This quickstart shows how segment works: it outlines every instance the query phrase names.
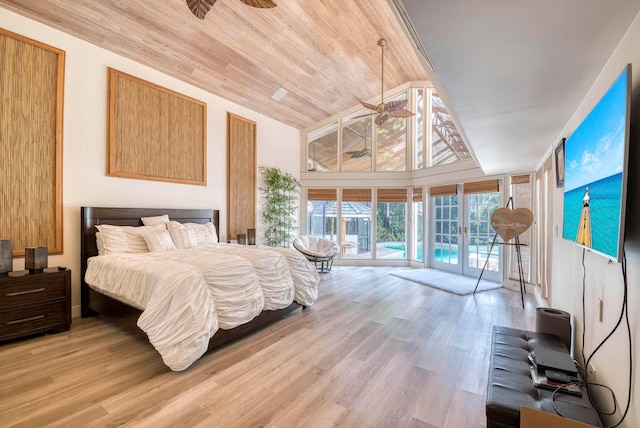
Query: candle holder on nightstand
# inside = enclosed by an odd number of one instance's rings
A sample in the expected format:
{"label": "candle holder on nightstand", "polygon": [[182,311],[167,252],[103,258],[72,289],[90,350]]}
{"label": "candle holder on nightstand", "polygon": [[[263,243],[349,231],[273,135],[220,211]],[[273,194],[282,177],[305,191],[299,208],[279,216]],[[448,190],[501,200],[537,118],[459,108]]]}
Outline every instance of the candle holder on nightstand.
{"label": "candle holder on nightstand", "polygon": [[0,240],[0,276],[6,276],[12,271],[13,263],[13,255],[12,240]]}
{"label": "candle holder on nightstand", "polygon": [[250,245],[256,245],[256,229],[254,228],[249,228],[251,229],[247,229],[247,244]]}
{"label": "candle holder on nightstand", "polygon": [[25,250],[25,269],[29,270],[30,273],[38,273],[43,272],[44,269],[48,267],[48,247],[26,247]]}

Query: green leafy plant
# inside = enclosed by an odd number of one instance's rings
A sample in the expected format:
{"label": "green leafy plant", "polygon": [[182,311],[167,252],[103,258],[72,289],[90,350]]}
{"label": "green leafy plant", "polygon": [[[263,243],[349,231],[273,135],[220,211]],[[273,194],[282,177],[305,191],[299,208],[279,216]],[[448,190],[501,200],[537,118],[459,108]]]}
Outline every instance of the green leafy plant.
{"label": "green leafy plant", "polygon": [[298,196],[300,183],[293,175],[286,173],[275,167],[269,167],[261,166],[259,170],[264,177],[264,187],[259,188],[263,197],[263,209],[262,214],[265,231],[265,240],[267,245],[277,247],[288,247],[295,237],[295,233],[298,227],[295,215],[298,208]]}

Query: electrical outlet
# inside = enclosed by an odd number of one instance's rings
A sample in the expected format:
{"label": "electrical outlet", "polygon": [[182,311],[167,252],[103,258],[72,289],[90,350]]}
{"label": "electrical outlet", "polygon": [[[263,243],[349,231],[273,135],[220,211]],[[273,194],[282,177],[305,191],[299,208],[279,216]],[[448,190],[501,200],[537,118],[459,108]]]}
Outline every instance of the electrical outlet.
{"label": "electrical outlet", "polygon": [[588,377],[590,382],[594,382],[596,378],[596,369],[594,365],[590,362],[587,369]]}

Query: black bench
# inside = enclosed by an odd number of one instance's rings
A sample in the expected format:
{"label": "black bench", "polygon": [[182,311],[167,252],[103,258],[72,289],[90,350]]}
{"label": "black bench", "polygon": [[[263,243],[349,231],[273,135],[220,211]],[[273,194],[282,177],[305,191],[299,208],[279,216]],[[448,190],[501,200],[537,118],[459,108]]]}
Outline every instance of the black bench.
{"label": "black bench", "polygon": [[[553,407],[552,398],[553,391],[535,387],[531,378],[531,364],[528,358],[528,353],[540,347],[569,353],[561,339],[552,335],[498,326],[493,326],[492,345],[488,381],[486,406],[487,428],[520,427],[520,407],[525,406],[551,413],[557,414]],[[555,394],[555,405],[563,416],[602,428],[598,415],[591,405],[585,391],[581,396],[559,393]]]}

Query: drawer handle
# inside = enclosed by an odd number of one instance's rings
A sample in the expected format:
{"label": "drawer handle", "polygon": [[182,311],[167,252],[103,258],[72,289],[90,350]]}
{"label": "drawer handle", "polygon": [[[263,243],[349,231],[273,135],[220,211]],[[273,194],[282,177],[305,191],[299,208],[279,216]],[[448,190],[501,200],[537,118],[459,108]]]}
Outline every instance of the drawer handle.
{"label": "drawer handle", "polygon": [[45,315],[37,315],[39,316],[35,316],[17,320],[9,321],[5,323],[8,325],[13,325],[36,320],[41,319],[45,317]]}
{"label": "drawer handle", "polygon": [[46,288],[40,288],[38,289],[28,290],[24,291],[8,293],[5,294],[5,297],[13,297],[28,294],[41,292],[46,290]]}

